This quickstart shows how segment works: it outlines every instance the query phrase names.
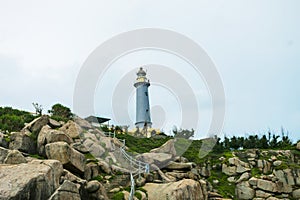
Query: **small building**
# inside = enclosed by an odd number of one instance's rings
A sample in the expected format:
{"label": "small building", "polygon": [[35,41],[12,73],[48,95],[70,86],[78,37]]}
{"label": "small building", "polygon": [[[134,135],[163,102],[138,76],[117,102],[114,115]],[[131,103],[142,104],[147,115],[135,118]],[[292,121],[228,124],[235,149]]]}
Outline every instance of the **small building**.
{"label": "small building", "polygon": [[106,122],[108,122],[108,127],[109,125],[109,123],[110,119],[108,118],[98,117],[94,116],[90,116],[86,118],[85,119],[85,120],[92,124],[92,125],[96,127],[100,127],[101,125],[102,124]]}

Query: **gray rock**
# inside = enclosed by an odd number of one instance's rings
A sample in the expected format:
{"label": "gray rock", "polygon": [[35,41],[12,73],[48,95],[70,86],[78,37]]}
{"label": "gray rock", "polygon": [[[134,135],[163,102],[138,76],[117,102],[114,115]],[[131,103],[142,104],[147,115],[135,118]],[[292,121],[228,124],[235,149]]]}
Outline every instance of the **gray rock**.
{"label": "gray rock", "polygon": [[273,162],[273,166],[278,167],[276,166],[280,166],[282,163],[282,161],[278,160]]}
{"label": "gray rock", "polygon": [[136,180],[136,185],[137,187],[141,187],[145,185],[146,181],[146,179],[141,176],[142,177],[138,177]]}
{"label": "gray rock", "polygon": [[86,180],[90,180],[99,175],[99,167],[96,163],[90,162],[91,163],[87,163],[84,171],[84,177]]}
{"label": "gray rock", "polygon": [[191,170],[195,164],[190,162],[191,163],[181,163],[170,161],[166,167],[165,167],[166,169],[175,170]]}
{"label": "gray rock", "polygon": [[245,172],[246,173],[243,173],[240,177],[236,182],[236,183],[240,183],[240,182],[248,180],[251,176],[249,173]]}
{"label": "gray rock", "polygon": [[264,180],[260,179],[258,179],[257,182],[257,186],[260,190],[261,189],[265,191],[273,192],[277,192],[278,190],[277,185],[271,181]]}
{"label": "gray rock", "polygon": [[86,189],[89,193],[93,193],[97,191],[100,187],[100,183],[98,181],[94,180],[93,181],[89,181],[87,184]]}
{"label": "gray rock", "polygon": [[86,120],[76,116],[75,118],[74,116],[74,120],[76,123],[77,124],[83,129],[91,129],[92,127],[92,125],[87,121]]}
{"label": "gray rock", "polygon": [[189,199],[198,200],[207,199],[207,196],[204,196],[204,192],[203,192],[199,182],[189,179],[185,179],[177,182],[168,183],[164,184],[148,183],[143,187],[147,191],[148,197],[149,200],[153,199]]}
{"label": "gray rock", "polygon": [[90,139],[86,139],[83,143],[83,144],[88,151],[95,157],[97,158],[101,158],[101,157],[105,152],[104,146],[103,148],[99,143],[99,142],[94,141]]}
{"label": "gray rock", "polygon": [[77,143],[73,143],[72,142],[71,147],[84,154],[89,153],[88,149],[80,142],[75,142]]}
{"label": "gray rock", "polygon": [[48,144],[56,142],[65,142],[69,144],[73,143],[73,139],[71,138],[63,132],[58,130],[53,130],[50,128],[51,127],[47,125],[43,127],[40,132],[37,139],[37,148],[39,155],[46,157],[45,149],[45,145]]}
{"label": "gray rock", "polygon": [[55,159],[60,161],[64,166],[64,167],[72,172],[79,173],[83,173],[85,168],[85,156],[79,152],[74,149],[73,149],[65,142],[57,142],[53,143],[50,143],[45,146],[46,154],[49,159]]}
{"label": "gray rock", "polygon": [[172,140],[169,140],[161,146],[157,148],[151,150],[150,153],[162,153],[173,154],[171,155],[176,156],[176,150],[174,144],[175,143],[174,139],[170,139]]}
{"label": "gray rock", "polygon": [[5,164],[16,164],[25,163],[27,162],[25,158],[19,151],[15,150],[10,150],[12,151],[9,151],[4,161]]}
{"label": "gray rock", "polygon": [[36,142],[34,138],[30,136],[29,136],[23,132],[13,132],[10,137],[11,141],[9,144],[9,149],[13,149],[21,151],[27,153],[32,154],[36,154],[37,151],[36,146]]}
{"label": "gray rock", "polygon": [[222,164],[222,172],[229,176],[236,175],[237,174],[236,171],[237,167],[235,166],[227,166],[226,164]]}
{"label": "gray rock", "polygon": [[50,200],[78,200],[82,199],[80,197],[79,190],[76,184],[73,183],[67,180],[65,181],[64,181],[62,185],[53,193],[49,199]]}
{"label": "gray rock", "polygon": [[0,164],[3,164],[5,159],[6,159],[7,156],[10,150],[6,149],[7,148],[0,147]]}
{"label": "gray rock", "polygon": [[61,175],[63,171],[63,167],[59,161],[51,160],[44,160],[42,161],[38,160],[34,160],[29,163],[25,163],[14,165],[0,165],[0,172],[1,176],[0,187],[0,193],[1,199],[37,199],[44,200],[48,199],[51,195],[59,186],[59,180]]}
{"label": "gray rock", "polygon": [[251,171],[251,169],[249,168],[247,168],[241,165],[237,165],[237,167],[236,172],[240,174],[246,172]]}
{"label": "gray rock", "polygon": [[255,190],[254,190],[251,188],[249,183],[247,182],[241,182],[236,185],[236,190],[235,190],[237,198],[241,200],[246,200],[253,199],[253,198],[255,195]]}
{"label": "gray rock", "polygon": [[264,199],[269,197],[273,195],[272,194],[265,192],[261,190],[256,190],[256,197],[264,198]]}
{"label": "gray rock", "polygon": [[107,174],[111,174],[111,169],[109,164],[102,160],[100,160],[99,159],[98,164],[101,170]]}
{"label": "gray rock", "polygon": [[137,156],[137,160],[138,159],[150,164],[154,164],[160,167],[161,168],[167,165],[172,158],[173,157],[172,154],[162,153],[144,153]]}
{"label": "gray rock", "polygon": [[35,119],[24,127],[22,130],[22,132],[27,133],[29,132],[33,134],[33,136],[31,137],[37,138],[38,134],[42,128],[44,126],[48,124],[49,122],[49,116],[47,115],[42,115],[42,116]]}
{"label": "gray rock", "polygon": [[[300,199],[300,189],[295,189],[297,190],[294,190],[292,194],[293,198],[298,199]],[[298,142],[298,144],[299,144],[299,143]]]}
{"label": "gray rock", "polygon": [[257,184],[258,179],[254,177],[251,177],[248,182],[249,182],[250,185],[254,186],[258,185]]}
{"label": "gray rock", "polygon": [[50,118],[49,121],[48,125],[52,128],[54,129],[57,128],[61,127],[61,124],[55,120]]}
{"label": "gray rock", "polygon": [[79,138],[79,136],[82,132],[82,128],[79,125],[74,122],[70,120],[67,123],[62,126],[59,130],[63,131],[66,134],[73,139]]}
{"label": "gray rock", "polygon": [[300,142],[298,142],[296,146],[297,149],[300,150]]}

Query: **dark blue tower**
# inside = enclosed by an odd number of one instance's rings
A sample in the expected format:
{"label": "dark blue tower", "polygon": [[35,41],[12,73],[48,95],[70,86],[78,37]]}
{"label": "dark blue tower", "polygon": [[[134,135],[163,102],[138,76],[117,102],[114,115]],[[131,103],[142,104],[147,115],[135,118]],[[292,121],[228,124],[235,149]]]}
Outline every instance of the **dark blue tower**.
{"label": "dark blue tower", "polygon": [[134,82],[134,87],[136,87],[136,124],[135,122],[136,127],[144,129],[150,128],[152,124],[150,114],[149,100],[148,87],[150,86],[150,82],[149,81],[146,77],[146,73],[141,66],[139,70],[137,73],[137,78],[135,84]]}

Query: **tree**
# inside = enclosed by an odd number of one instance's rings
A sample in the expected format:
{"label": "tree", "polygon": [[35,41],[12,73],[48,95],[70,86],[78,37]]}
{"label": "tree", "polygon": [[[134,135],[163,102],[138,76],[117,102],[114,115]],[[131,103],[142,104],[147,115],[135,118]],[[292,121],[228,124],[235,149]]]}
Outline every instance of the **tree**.
{"label": "tree", "polygon": [[48,111],[51,115],[52,118],[59,121],[65,121],[65,122],[69,120],[70,119],[72,119],[73,115],[70,109],[71,108],[69,108],[58,103],[54,105],[53,105],[51,110]]}
{"label": "tree", "polygon": [[182,129],[178,130],[177,127],[174,127],[173,130],[174,137],[181,138],[190,139],[188,138],[194,137],[194,129],[189,130],[187,129]]}
{"label": "tree", "polygon": [[36,114],[40,116],[42,115],[42,111],[43,109],[42,105],[40,105],[37,103],[32,103],[32,104],[34,107],[36,111]]}

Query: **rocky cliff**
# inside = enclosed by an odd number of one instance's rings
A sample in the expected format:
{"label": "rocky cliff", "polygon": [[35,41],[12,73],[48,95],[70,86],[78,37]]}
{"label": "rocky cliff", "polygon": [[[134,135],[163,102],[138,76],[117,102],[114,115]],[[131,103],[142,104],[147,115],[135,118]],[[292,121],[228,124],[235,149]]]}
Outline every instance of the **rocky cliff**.
{"label": "rocky cliff", "polygon": [[[120,147],[124,144],[116,138],[108,137],[101,131],[84,120],[77,118],[66,123],[61,123],[54,120],[45,115],[38,118],[25,126],[22,131],[6,134],[0,133],[0,189],[0,199],[49,199],[53,200],[72,199],[128,199],[130,190],[130,164],[121,156]],[[252,199],[261,200],[266,199],[270,200],[283,199],[300,199],[300,169],[299,165],[300,151],[300,142],[297,146],[298,150],[261,150],[255,149],[227,152],[215,159],[204,159],[202,163],[194,163],[177,154],[176,139],[171,139],[159,148],[153,149],[149,152],[134,156],[138,159],[150,164],[151,172],[142,174],[135,178],[135,199],[151,200],[176,199]]]}

